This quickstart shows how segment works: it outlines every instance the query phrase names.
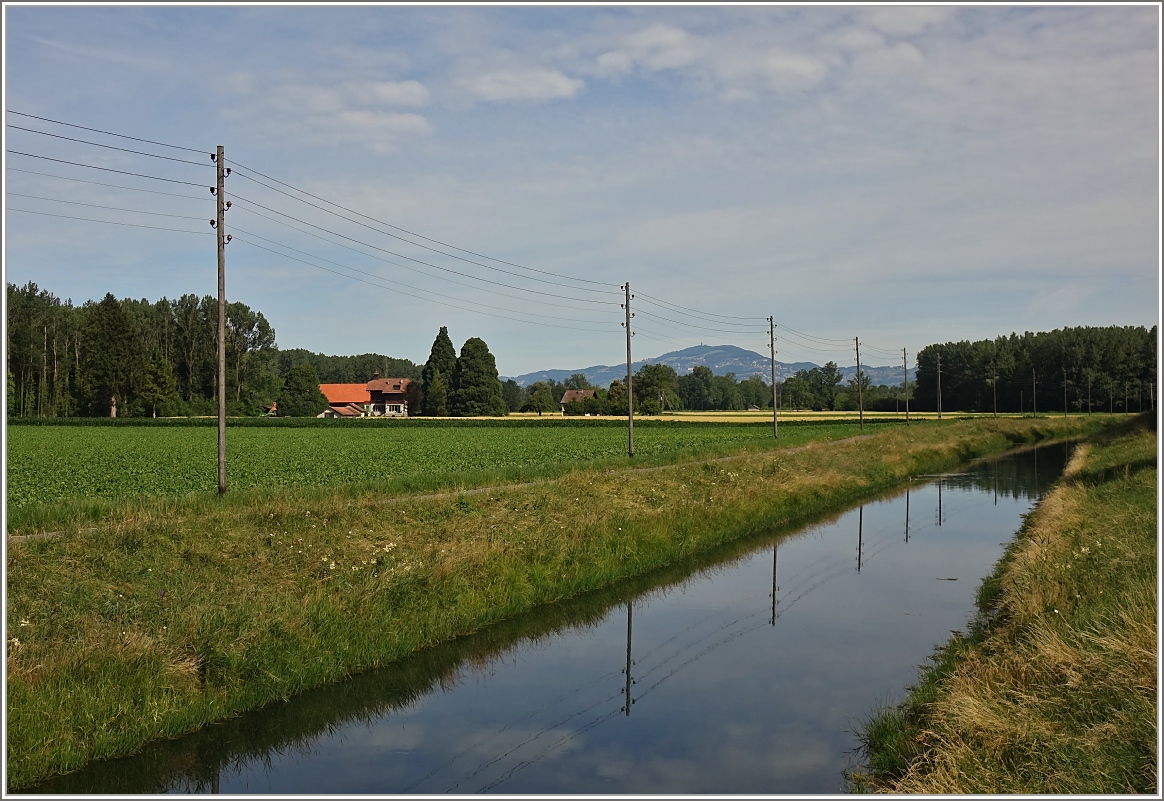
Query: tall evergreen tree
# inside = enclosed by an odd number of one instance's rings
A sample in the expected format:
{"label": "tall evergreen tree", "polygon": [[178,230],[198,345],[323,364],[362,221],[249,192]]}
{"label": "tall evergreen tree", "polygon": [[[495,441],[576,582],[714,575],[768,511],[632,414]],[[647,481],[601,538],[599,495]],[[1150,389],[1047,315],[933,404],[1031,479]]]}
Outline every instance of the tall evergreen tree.
{"label": "tall evergreen tree", "polygon": [[92,411],[99,414],[106,410],[111,418],[117,416],[119,402],[124,403],[128,400],[132,383],[139,375],[143,362],[138,333],[122,305],[111,293],[107,293],[101,302],[91,305],[87,315],[82,380],[88,390]]}
{"label": "tall evergreen tree", "polygon": [[177,385],[171,366],[165,359],[160,349],[155,348],[145,371],[144,379],[142,383],[141,394],[144,401],[150,405],[152,416],[157,418],[157,408],[159,404],[169,400],[177,395]]}
{"label": "tall evergreen tree", "polygon": [[449,416],[448,396],[449,392],[448,382],[442,372],[438,369],[433,372],[430,380],[425,389],[425,413],[430,416]]}
{"label": "tall evergreen tree", "polygon": [[474,337],[467,340],[462,347],[460,357],[456,360],[453,375],[453,385],[449,400],[449,411],[454,416],[505,416],[509,411],[502,394],[502,386],[499,379],[494,356],[490,352],[486,343],[479,338]]}
{"label": "tall evergreen tree", "polygon": [[447,381],[453,378],[457,362],[457,356],[456,351],[448,334],[447,327],[441,326],[430,351],[430,355],[422,370],[421,377],[426,389],[426,398],[424,408],[424,414],[431,416],[445,416],[449,413],[447,409],[443,412],[437,411],[437,407],[428,401],[428,388],[432,382],[434,375],[438,370]]}

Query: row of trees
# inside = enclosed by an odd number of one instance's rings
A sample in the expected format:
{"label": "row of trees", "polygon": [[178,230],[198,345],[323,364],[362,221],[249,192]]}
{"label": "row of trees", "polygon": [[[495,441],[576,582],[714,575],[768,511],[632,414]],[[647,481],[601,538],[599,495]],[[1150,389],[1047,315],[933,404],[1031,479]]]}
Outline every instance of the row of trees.
{"label": "row of trees", "polygon": [[1136,411],[1153,408],[1156,391],[1157,329],[1140,326],[1063,328],[1048,332],[1016,334],[973,342],[965,341],[931,345],[919,351],[915,408],[930,410],[938,409],[939,359],[941,404],[942,410],[1018,412],[1028,411]]}
{"label": "row of trees", "polygon": [[[632,377],[636,413],[650,415],[669,410],[718,410],[771,409],[773,404],[772,386],[757,374],[738,381],[735,374],[715,375],[707,366],[697,366],[687,375],[679,376],[673,368],[662,364],[642,366]],[[777,399],[783,409],[841,410],[858,408],[857,381],[853,379],[843,386],[841,373],[835,363],[830,362],[823,367],[799,371],[777,385]],[[527,387],[522,401],[511,401],[511,409],[525,411],[552,411],[558,408],[557,401],[567,389],[596,389],[595,397],[567,404],[565,414],[625,414],[628,405],[625,382],[616,380],[606,389],[591,387],[583,374],[575,374],[562,384],[552,381],[538,382]],[[872,386],[867,376],[861,376],[866,409],[893,409],[904,395],[902,387]]]}
{"label": "row of trees", "polygon": [[505,416],[510,410],[505,400],[494,357],[483,340],[476,337],[469,338],[462,346],[460,356],[456,353],[446,327],[442,325],[432,346],[429,357],[421,371],[422,397],[417,407],[409,404],[410,413],[416,408],[420,408],[426,416]]}
{"label": "row of trees", "polygon": [[[187,294],[175,300],[116,299],[112,294],[77,307],[30,282],[22,287],[7,284],[7,414],[21,416],[165,416],[214,415],[217,410],[217,298]],[[226,305],[226,398],[228,415],[259,415],[277,401],[281,414],[312,415],[328,405],[317,387],[321,383],[361,383],[378,371],[385,376],[420,378],[420,368],[411,361],[371,353],[354,356],[327,356],[300,349],[278,350],[274,329],[261,313],[238,301]]]}
{"label": "row of trees", "polygon": [[[8,414],[23,416],[174,416],[215,414],[217,394],[217,299],[186,294],[175,300],[116,299],[112,294],[77,307],[30,282],[23,287],[7,284]],[[866,410],[899,409],[908,395],[912,409],[937,410],[940,373],[941,408],[952,411],[1083,411],[1093,408],[1128,411],[1153,406],[1156,391],[1157,328],[1079,327],[928,346],[917,354],[917,386],[873,386],[865,374],[860,388]],[[524,387],[498,378],[495,359],[482,339],[470,337],[457,355],[445,326],[440,329],[425,365],[372,353],[355,356],[327,356],[300,349],[278,350],[274,330],[262,314],[239,302],[226,305],[226,398],[229,415],[260,414],[277,400],[282,414],[319,405],[318,383],[362,383],[375,374],[412,378],[409,413],[436,416],[500,415],[518,411],[554,413],[567,389],[596,389],[595,397],[570,405],[567,414],[626,414],[627,398],[625,382],[615,381],[607,389],[593,387],[581,373],[561,382],[547,380]],[[772,407],[772,387],[757,375],[738,381],[733,373],[719,376],[703,365],[682,376],[665,364],[643,365],[633,376],[634,404],[639,414],[656,414],[666,410],[731,410]],[[777,384],[781,408],[844,410],[858,407],[858,380],[844,381],[835,362],[798,372]]]}
{"label": "row of trees", "polygon": [[[26,416],[120,416],[214,414],[217,392],[217,299],[186,294],[175,300],[116,299],[112,294],[77,307],[30,282],[23,287],[7,284],[8,414]],[[267,405],[279,394],[283,383],[275,369],[275,331],[261,313],[237,301],[226,306],[226,397],[232,413],[239,414]]]}

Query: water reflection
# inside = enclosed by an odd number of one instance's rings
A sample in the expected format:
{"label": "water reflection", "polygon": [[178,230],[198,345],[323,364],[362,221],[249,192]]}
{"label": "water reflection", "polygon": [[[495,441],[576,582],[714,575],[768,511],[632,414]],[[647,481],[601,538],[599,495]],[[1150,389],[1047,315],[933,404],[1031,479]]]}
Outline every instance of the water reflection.
{"label": "water reflection", "polygon": [[[854,722],[890,694],[900,694],[934,644],[965,623],[978,581],[989,570],[1032,502],[1061,469],[1068,452],[1061,446],[1040,453],[1017,454],[961,472],[921,478],[898,492],[797,532],[776,532],[724,547],[703,559],[509,621],[390,666],[212,726],[180,740],[153,745],[137,757],[99,763],[36,788],[50,793],[465,793],[815,793],[840,791]],[[911,521],[911,501],[935,509],[935,518]],[[856,571],[851,560],[856,533]]]}

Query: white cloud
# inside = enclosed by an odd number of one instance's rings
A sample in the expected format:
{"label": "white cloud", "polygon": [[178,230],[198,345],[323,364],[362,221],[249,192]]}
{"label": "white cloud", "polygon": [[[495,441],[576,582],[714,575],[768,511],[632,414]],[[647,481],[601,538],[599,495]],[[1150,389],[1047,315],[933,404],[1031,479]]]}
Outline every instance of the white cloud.
{"label": "white cloud", "polygon": [[396,105],[419,106],[427,105],[430,99],[429,93],[425,86],[414,80],[400,82],[388,81],[369,82],[355,89],[366,94],[370,101],[387,105]]}
{"label": "white cloud", "polygon": [[827,45],[831,45],[842,49],[851,51],[882,47],[885,43],[885,37],[878,32],[860,28],[847,28],[823,37],[822,42]]}
{"label": "white cloud", "polygon": [[896,7],[879,7],[865,10],[864,16],[871,27],[891,36],[912,36],[923,32],[927,29],[944,21],[953,15],[957,9],[949,7],[898,6]]}
{"label": "white cloud", "polygon": [[828,71],[827,63],[817,56],[786,47],[772,46],[766,37],[742,36],[737,33],[700,35],[672,25],[655,24],[625,36],[617,48],[605,51],[594,59],[592,67],[597,74],[608,77],[628,73],[638,68],[646,72],[680,71],[708,87],[727,102],[754,98],[756,89],[778,90],[815,84],[824,78]]}
{"label": "white cloud", "polygon": [[431,131],[431,126],[423,116],[417,114],[368,110],[345,110],[335,115],[330,123],[362,136],[381,136],[394,137],[400,134],[423,134]]}
{"label": "white cloud", "polygon": [[501,69],[474,76],[463,76],[457,83],[475,99],[487,101],[534,101],[574,97],[585,85],[581,79],[571,78],[556,70],[537,67],[511,69]]}
{"label": "white cloud", "polygon": [[866,50],[859,53],[855,60],[855,65],[858,70],[866,70],[879,74],[889,74],[912,70],[922,65],[925,61],[925,57],[918,48],[907,42],[902,42],[892,46]]}

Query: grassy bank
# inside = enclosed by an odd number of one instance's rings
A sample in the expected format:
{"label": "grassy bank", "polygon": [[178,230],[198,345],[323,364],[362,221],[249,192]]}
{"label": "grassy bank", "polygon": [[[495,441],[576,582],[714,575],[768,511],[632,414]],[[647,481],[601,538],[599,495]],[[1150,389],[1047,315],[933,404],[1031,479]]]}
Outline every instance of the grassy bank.
{"label": "grassy bank", "polygon": [[1150,420],[1105,431],[1077,450],[1059,486],[1045,498],[979,592],[979,614],[967,630],[936,651],[907,699],[898,707],[881,711],[865,725],[862,736],[869,759],[868,773],[853,776],[855,789],[897,793],[950,794],[1008,793],[1101,794],[1157,793],[1157,494],[1156,433]]}
{"label": "grassy bank", "polygon": [[1076,434],[1096,424],[1084,418],[1045,418],[883,428],[862,439],[810,443],[799,449],[746,452],[721,462],[695,459],[652,469],[583,468],[532,486],[495,488],[477,494],[392,498],[373,492],[271,492],[238,504],[130,508],[96,528],[53,539],[10,542],[8,552],[8,775],[10,791],[96,759],[132,753],[150,740],[176,736],[205,724],[399,658],[411,651],[475,631],[535,606],[568,598],[660,568],[773,526],[810,520],[920,473],[931,472],[1020,443]]}

